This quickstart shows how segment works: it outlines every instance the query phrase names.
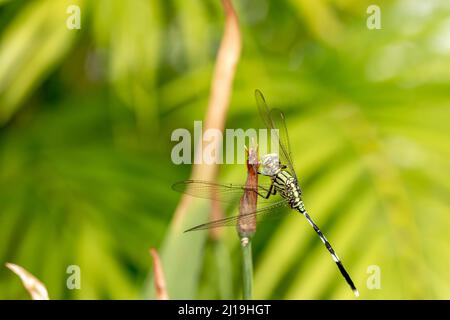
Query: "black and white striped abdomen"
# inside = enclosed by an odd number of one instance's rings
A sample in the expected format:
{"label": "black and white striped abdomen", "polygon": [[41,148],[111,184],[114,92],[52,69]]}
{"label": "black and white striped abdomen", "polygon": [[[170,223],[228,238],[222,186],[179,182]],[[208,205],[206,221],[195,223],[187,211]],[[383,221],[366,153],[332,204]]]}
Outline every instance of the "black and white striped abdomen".
{"label": "black and white striped abdomen", "polygon": [[289,172],[281,170],[274,178],[274,186],[281,196],[287,200],[292,209],[296,209],[304,206],[301,200],[301,191],[296,180]]}
{"label": "black and white striped abdomen", "polygon": [[355,296],[359,296],[359,292],[353,282],[330,243],[325,236],[311,218],[306,210],[301,197],[301,191],[295,178],[287,171],[280,170],[275,176],[271,176],[276,190],[282,197],[286,199],[291,207],[292,208],[298,211],[305,217],[326,247],[344,278],[354,292]]}

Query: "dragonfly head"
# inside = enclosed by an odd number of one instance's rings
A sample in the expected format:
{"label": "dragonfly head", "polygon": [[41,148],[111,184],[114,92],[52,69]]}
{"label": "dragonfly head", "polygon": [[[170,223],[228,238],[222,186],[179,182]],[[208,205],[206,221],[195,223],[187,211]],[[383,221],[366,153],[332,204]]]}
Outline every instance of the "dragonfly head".
{"label": "dragonfly head", "polygon": [[264,175],[269,176],[274,176],[278,174],[280,172],[281,168],[281,163],[280,163],[278,155],[275,153],[271,153],[273,154],[268,154],[261,157],[261,161],[262,169],[261,173]]}

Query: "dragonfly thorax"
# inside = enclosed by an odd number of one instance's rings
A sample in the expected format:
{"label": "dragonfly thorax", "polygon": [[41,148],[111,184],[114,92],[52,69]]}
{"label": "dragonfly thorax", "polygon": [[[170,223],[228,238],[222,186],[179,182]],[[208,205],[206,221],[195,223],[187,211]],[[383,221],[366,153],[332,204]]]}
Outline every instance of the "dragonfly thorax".
{"label": "dragonfly thorax", "polygon": [[302,205],[301,190],[296,179],[286,170],[281,170],[276,176],[272,177],[273,182],[276,189],[282,197],[286,199],[289,204],[291,208],[296,209]]}

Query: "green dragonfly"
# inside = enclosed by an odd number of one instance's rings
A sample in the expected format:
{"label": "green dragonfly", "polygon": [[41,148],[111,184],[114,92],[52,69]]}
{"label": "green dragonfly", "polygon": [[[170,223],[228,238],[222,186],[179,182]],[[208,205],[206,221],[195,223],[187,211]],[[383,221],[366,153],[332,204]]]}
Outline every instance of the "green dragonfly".
{"label": "green dragonfly", "polygon": [[228,226],[235,226],[238,222],[247,219],[256,219],[260,221],[278,214],[278,208],[288,207],[304,216],[324,244],[338,268],[355,295],[359,297],[359,293],[352,280],[332,246],[325,236],[307,212],[302,198],[302,194],[294,168],[284,114],[278,109],[269,109],[264,97],[260,91],[256,89],[255,96],[259,112],[267,128],[276,133],[279,144],[279,154],[273,153],[262,156],[260,162],[262,169],[259,174],[269,177],[271,182],[267,185],[259,185],[253,189],[244,185],[234,184],[221,184],[213,182],[194,180],[186,180],[175,183],[172,188],[176,191],[188,194],[192,196],[228,202],[247,191],[258,193],[260,199],[267,199],[277,194],[281,196],[280,200],[276,201],[245,215],[234,216],[201,224],[186,230],[186,232]]}

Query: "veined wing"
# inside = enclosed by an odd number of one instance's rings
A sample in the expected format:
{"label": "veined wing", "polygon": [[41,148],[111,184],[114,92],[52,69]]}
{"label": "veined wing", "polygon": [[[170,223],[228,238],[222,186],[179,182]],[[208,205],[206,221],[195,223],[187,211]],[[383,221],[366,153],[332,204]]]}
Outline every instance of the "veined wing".
{"label": "veined wing", "polygon": [[278,136],[275,138],[278,138],[280,150],[279,155],[281,163],[287,166],[291,174],[297,179],[293,164],[289,139],[288,133],[285,122],[285,118],[284,114],[281,110],[277,109],[269,109],[269,108],[261,91],[255,89],[255,97],[257,104],[259,112],[266,126],[269,130],[274,129],[278,129]]}
{"label": "veined wing", "polygon": [[[229,226],[236,226],[239,221],[243,223],[253,221],[256,215],[257,222],[261,222],[269,219],[281,217],[284,214],[282,209],[288,207],[287,201],[283,199],[283,200],[276,202],[262,208],[260,208],[253,212],[247,214],[234,216],[201,224],[191,228],[184,231],[185,232],[195,231],[208,229]],[[286,213],[286,210],[283,211]]]}
{"label": "veined wing", "polygon": [[[200,198],[210,199],[222,202],[237,202],[239,198],[247,191],[255,192],[260,195],[265,195],[269,192],[270,185],[259,185],[255,188],[252,188],[245,185],[235,184],[221,184],[213,182],[197,180],[186,180],[180,181],[172,185],[172,189],[176,191]],[[265,199],[261,197],[258,197],[258,202]]]}

